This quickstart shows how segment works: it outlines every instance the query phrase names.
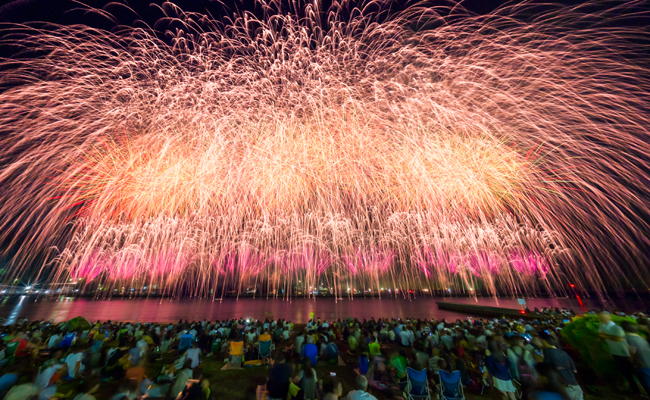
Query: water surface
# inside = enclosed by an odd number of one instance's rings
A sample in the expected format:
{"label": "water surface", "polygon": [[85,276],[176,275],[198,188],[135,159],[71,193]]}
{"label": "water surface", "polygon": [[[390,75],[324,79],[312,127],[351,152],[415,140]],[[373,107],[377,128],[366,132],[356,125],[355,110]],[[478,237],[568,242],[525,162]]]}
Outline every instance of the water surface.
{"label": "water surface", "polygon": [[[389,298],[358,298],[335,301],[333,297],[327,297],[312,299],[294,299],[290,301],[279,299],[256,299],[248,298],[216,300],[196,299],[165,300],[155,299],[128,299],[96,300],[85,298],[63,298],[57,301],[23,297],[5,297],[0,304],[0,315],[10,323],[19,318],[53,320],[57,322],[80,316],[93,320],[135,321],[140,322],[175,322],[179,320],[220,320],[241,317],[263,319],[268,311],[272,313],[274,318],[283,318],[298,323],[307,323],[312,310],[321,319],[354,318],[365,319],[384,317],[400,317],[448,319],[464,318],[468,315],[437,309],[436,302],[445,301],[520,309],[517,299],[501,298],[461,298],[421,297],[413,300]],[[579,312],[599,307],[600,303],[593,299],[528,298],[526,302],[529,308],[540,307],[567,307]],[[641,310],[644,306],[641,301],[628,299],[614,299],[605,304],[606,309],[617,307],[626,311]]]}

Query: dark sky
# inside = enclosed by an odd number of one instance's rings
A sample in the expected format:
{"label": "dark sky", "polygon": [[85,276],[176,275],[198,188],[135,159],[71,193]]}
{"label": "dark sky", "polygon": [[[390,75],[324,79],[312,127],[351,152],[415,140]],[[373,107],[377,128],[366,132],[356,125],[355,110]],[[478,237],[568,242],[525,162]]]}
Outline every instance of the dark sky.
{"label": "dark sky", "polygon": [[[2,0],[0,4],[0,22],[6,22],[21,23],[31,21],[43,21],[67,24],[83,22],[88,23],[82,12],[74,10],[80,7],[78,2],[70,0]],[[229,7],[244,9],[252,9],[254,1],[248,0],[172,0],[172,2],[180,6],[185,10],[203,12],[208,9],[216,18],[218,12],[224,7],[219,4],[225,4]],[[164,0],[81,0],[81,3],[101,8],[111,3],[122,3],[127,4],[137,12],[139,16],[146,20],[159,13],[151,4],[162,4]],[[524,3],[521,1],[488,0],[468,0],[460,2],[466,9],[479,14],[486,14],[503,5]],[[108,9],[127,18],[128,13],[120,12],[117,6],[109,6]],[[580,0],[563,0],[561,4],[580,4],[585,2]],[[432,0],[428,2],[433,5],[452,4],[448,1]],[[415,3],[402,0],[394,1],[394,3],[399,4]],[[330,1],[324,1],[324,5]],[[126,20],[121,21],[128,24]]]}

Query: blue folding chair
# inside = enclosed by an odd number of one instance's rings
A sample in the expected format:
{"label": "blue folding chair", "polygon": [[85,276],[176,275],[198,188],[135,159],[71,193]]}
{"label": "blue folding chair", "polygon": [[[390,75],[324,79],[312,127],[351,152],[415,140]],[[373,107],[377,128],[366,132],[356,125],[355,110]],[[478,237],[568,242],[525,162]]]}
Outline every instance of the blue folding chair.
{"label": "blue folding chair", "polygon": [[421,371],[417,371],[407,366],[407,383],[405,391],[405,396],[408,400],[421,399],[431,400],[428,384],[427,375],[426,369],[422,369]]}
{"label": "blue folding chair", "polygon": [[59,347],[65,350],[66,350],[71,346],[76,335],[76,333],[72,332],[74,333],[67,333],[58,346]]}
{"label": "blue folding chair", "polygon": [[258,349],[260,359],[263,361],[267,361],[267,362],[271,359],[272,347],[272,342],[273,341],[270,340],[266,341],[260,341],[259,344],[259,351]]}
{"label": "blue folding chair", "polygon": [[440,400],[465,400],[461,379],[461,375],[460,371],[454,371],[450,373],[441,369],[439,372],[440,382]]}
{"label": "blue folding chair", "polygon": [[191,348],[193,336],[190,334],[183,334],[181,337],[179,345],[179,351],[187,350],[187,349]]}

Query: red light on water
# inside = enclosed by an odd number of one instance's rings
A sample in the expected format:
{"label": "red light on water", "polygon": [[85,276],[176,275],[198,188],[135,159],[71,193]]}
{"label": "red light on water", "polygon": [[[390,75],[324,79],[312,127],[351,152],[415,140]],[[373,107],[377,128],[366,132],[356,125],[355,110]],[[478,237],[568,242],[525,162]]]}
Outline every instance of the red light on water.
{"label": "red light on water", "polygon": [[576,286],[574,284],[570,284],[570,287],[574,288]]}
{"label": "red light on water", "polygon": [[520,313],[525,314],[525,311],[523,310],[521,310]]}

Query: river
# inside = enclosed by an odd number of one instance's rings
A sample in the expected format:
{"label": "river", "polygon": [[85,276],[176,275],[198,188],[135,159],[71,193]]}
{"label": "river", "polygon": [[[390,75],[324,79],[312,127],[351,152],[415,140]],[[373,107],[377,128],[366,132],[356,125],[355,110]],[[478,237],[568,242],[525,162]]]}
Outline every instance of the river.
{"label": "river", "polygon": [[[44,300],[26,296],[13,296],[2,299],[0,306],[0,317],[4,318],[6,323],[12,323],[17,319],[28,318],[29,320],[52,319],[57,322],[80,316],[93,320],[133,321],[138,322],[175,322],[179,320],[221,320],[241,317],[263,319],[268,311],[272,313],[274,318],[282,318],[298,323],[306,323],[312,310],[320,318],[328,320],[347,317],[358,318],[400,317],[448,319],[464,318],[468,315],[437,309],[436,302],[445,301],[520,309],[517,299],[503,298],[475,298],[459,297],[451,298],[421,297],[413,300],[389,298],[358,298],[335,301],[333,297],[310,299],[299,298],[288,301],[280,299],[253,298],[225,299],[221,302],[204,299],[124,299],[98,300],[86,298],[62,298],[58,300]],[[540,298],[525,299],[528,307],[568,307],[580,313],[600,306],[598,299]],[[640,300],[625,298],[608,299],[603,308],[611,309],[616,307],[625,311],[645,310],[646,305]]]}

